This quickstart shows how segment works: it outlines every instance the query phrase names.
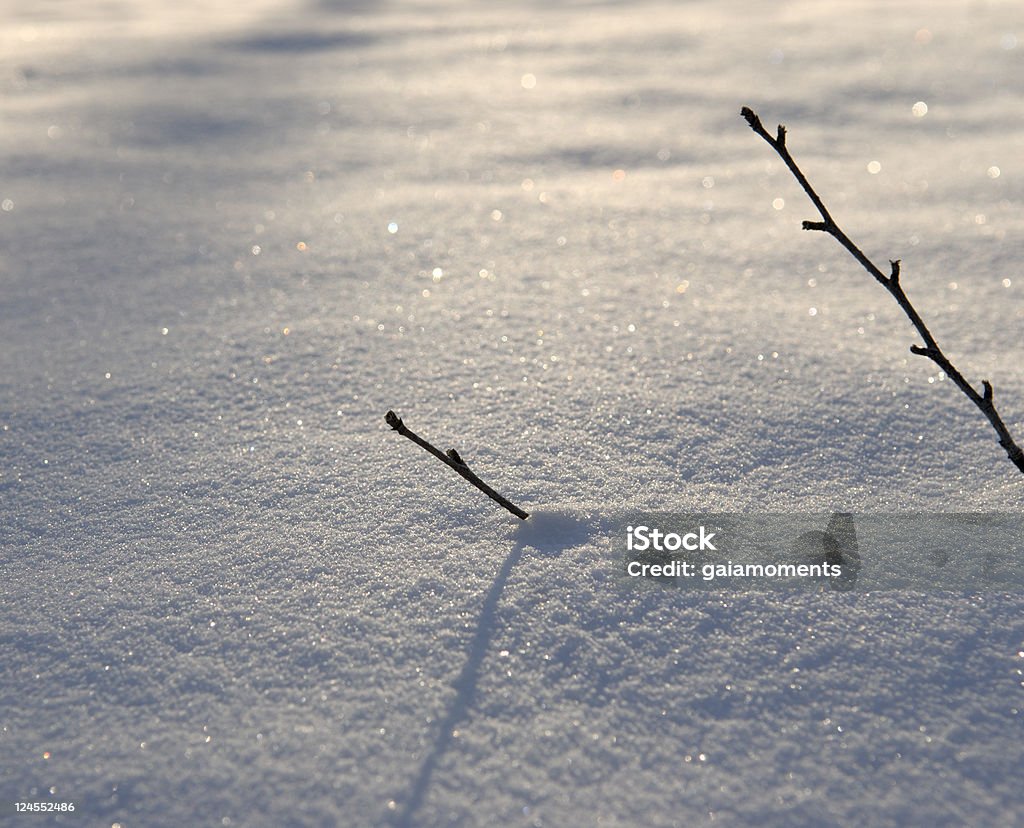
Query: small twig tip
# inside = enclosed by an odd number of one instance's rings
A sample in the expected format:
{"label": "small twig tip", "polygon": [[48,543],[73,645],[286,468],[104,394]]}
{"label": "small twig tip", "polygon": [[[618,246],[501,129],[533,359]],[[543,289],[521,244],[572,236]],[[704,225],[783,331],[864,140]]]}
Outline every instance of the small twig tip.
{"label": "small twig tip", "polygon": [[388,410],[385,415],[386,423],[399,433],[430,453],[454,470],[461,476],[497,503],[522,520],[526,520],[529,514],[495,491],[472,472],[457,451],[453,448],[443,452],[405,426],[400,417],[392,410]]}

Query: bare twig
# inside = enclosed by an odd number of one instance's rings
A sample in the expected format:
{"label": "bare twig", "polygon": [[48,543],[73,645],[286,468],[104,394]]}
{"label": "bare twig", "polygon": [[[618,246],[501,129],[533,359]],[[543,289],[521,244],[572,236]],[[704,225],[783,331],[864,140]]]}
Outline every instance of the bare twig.
{"label": "bare twig", "polygon": [[444,453],[406,427],[401,418],[390,409],[385,416],[386,423],[401,435],[408,438],[435,456],[492,499],[520,519],[526,520],[530,515],[512,503],[483,482],[476,474],[472,472],[457,451],[453,448]]}
{"label": "bare twig", "polygon": [[780,124],[774,137],[765,129],[759,117],[748,107],[743,107],[741,113],[754,132],[764,139],[782,159],[821,215],[822,221],[803,221],[803,229],[825,232],[834,237],[894,298],[924,341],[924,346],[911,345],[910,352],[931,359],[982,412],[990,422],[1010,460],[1024,473],[1024,452],[1013,439],[993,403],[993,389],[988,380],[982,380],[983,392],[979,393],[963,376],[942,351],[918,312],[909,301],[900,283],[900,260],[890,260],[891,271],[888,277],[860,250],[838,226],[786,148],[786,128]]}

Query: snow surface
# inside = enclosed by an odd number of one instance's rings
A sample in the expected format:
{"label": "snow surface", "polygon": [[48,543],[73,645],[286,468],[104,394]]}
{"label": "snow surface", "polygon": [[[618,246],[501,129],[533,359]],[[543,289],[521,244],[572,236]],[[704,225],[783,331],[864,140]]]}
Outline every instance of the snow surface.
{"label": "snow surface", "polygon": [[[1022,822],[1024,604],[1019,593],[744,593],[622,589],[616,532],[627,510],[1019,512],[1022,481],[974,406],[909,350],[914,333],[888,296],[830,239],[798,229],[814,212],[777,158],[738,116],[742,104],[790,127],[789,145],[844,227],[877,261],[901,257],[904,285],[955,362],[973,382],[989,377],[1010,430],[1023,435],[1024,23],[1017,2],[397,2],[121,3],[4,3],[0,201],[0,794],[3,824],[342,826],[1007,825]],[[389,407],[442,449],[453,445],[483,478],[534,514],[522,525],[383,423]],[[15,815],[15,801],[74,801],[74,815]]]}

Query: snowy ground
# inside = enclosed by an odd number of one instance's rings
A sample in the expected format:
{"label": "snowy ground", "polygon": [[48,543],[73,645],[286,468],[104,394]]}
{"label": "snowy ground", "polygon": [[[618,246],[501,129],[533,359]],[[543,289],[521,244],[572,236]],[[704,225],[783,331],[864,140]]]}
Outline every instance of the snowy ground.
{"label": "snowy ground", "polygon": [[[44,824],[47,817],[15,813],[14,802],[75,802],[58,825],[443,825],[1010,825],[1023,819],[1024,602],[1018,592],[777,594],[622,588],[619,524],[631,509],[739,512],[1019,511],[1023,483],[976,408],[908,349],[914,333],[895,305],[831,239],[798,229],[814,212],[778,160],[738,116],[742,104],[790,127],[789,145],[846,230],[878,261],[902,258],[904,287],[970,380],[990,379],[1010,429],[1023,436],[1024,22],[1017,2],[366,3],[7,3],[0,38],[0,505],[0,823]],[[383,423],[389,408],[534,514],[522,525]]]}

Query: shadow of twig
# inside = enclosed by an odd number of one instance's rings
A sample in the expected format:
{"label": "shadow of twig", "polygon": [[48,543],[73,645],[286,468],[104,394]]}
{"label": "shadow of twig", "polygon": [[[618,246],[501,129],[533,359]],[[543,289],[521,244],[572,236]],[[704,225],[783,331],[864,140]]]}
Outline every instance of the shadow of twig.
{"label": "shadow of twig", "polygon": [[444,718],[441,722],[433,747],[423,762],[413,784],[408,797],[393,823],[398,828],[413,828],[415,815],[421,806],[437,764],[450,745],[455,727],[468,715],[476,692],[480,668],[489,648],[495,624],[497,607],[509,576],[521,557],[524,545],[518,542],[505,559],[486,596],[477,619],[476,631],[468,649],[467,658],[460,674],[453,684],[456,693]]}
{"label": "shadow of twig", "polygon": [[407,797],[391,820],[394,828],[414,828],[416,816],[427,794],[436,766],[450,747],[456,726],[467,718],[476,694],[481,667],[491,645],[496,623],[497,608],[511,574],[527,548],[541,555],[558,555],[565,549],[584,543],[589,537],[594,528],[573,514],[559,511],[536,512],[519,526],[514,546],[505,559],[486,595],[477,619],[476,630],[467,652],[466,662],[453,685],[455,695],[438,729],[433,746],[419,768]]}

